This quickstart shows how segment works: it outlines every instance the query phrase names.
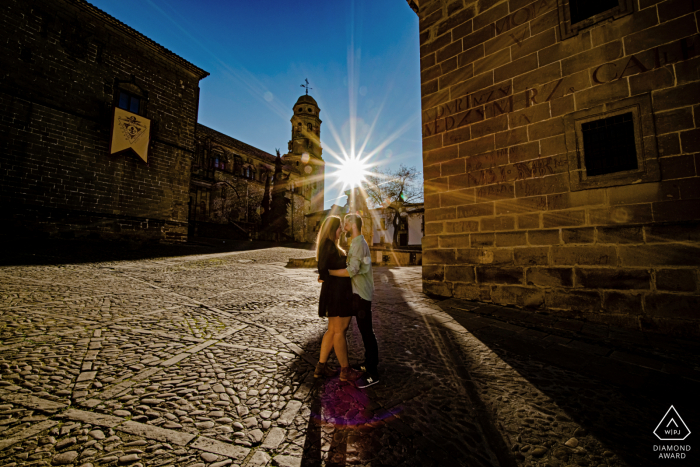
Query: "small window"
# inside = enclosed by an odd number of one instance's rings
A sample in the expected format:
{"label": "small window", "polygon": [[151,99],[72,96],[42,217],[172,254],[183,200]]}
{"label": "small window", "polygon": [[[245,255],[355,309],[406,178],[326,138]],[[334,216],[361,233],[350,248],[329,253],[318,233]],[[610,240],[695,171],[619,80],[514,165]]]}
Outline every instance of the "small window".
{"label": "small window", "polygon": [[296,166],[299,166],[299,161],[296,161]]}
{"label": "small window", "polygon": [[140,98],[122,90],[120,90],[119,98],[118,107],[133,113],[139,114],[141,100]]}
{"label": "small window", "polygon": [[638,169],[637,160],[633,114],[629,112],[623,114],[583,123],[581,127],[587,176],[594,176]]}
{"label": "small window", "polygon": [[571,21],[571,25],[587,19],[611,9],[619,6],[619,0],[569,0],[569,9]]}
{"label": "small window", "polygon": [[312,112],[312,109],[310,108],[307,109],[308,112]]}
{"label": "small window", "polygon": [[570,187],[572,191],[658,181],[660,177],[655,130],[650,95],[644,94],[567,114],[564,119]]}
{"label": "small window", "polygon": [[304,111],[302,110],[304,109],[300,107],[298,110],[300,112]]}
{"label": "small window", "polygon": [[313,131],[313,125],[310,123],[308,123],[307,126],[308,131],[311,132]]}
{"label": "small window", "polygon": [[557,0],[559,13],[560,31],[562,40],[575,36],[581,31],[595,24],[612,18],[615,19],[634,12],[636,1],[630,0]]}

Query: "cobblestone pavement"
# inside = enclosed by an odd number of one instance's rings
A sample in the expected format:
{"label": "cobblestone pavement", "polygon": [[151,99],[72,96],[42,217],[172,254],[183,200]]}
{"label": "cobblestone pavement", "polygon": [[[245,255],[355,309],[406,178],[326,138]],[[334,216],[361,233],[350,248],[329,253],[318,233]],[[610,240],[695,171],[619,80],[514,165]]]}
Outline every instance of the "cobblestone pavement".
{"label": "cobblestone pavement", "polygon": [[[288,258],[311,256],[309,251],[285,248],[140,260],[1,267],[0,275],[0,466],[50,465],[249,466],[349,465],[592,466],[656,465],[651,433],[670,403],[674,403],[689,424],[700,419],[690,401],[697,393],[695,373],[682,373],[677,365],[645,357],[633,364],[615,359],[614,354],[635,356],[634,350],[611,350],[571,336],[507,322],[519,317],[479,303],[434,300],[420,293],[420,268],[376,269],[375,326],[382,358],[381,383],[364,391],[336,379],[315,382],[312,373],[326,321],[317,317],[318,284],[314,270],[284,268]],[[362,342],[354,324],[349,335],[351,357],[361,359]],[[606,357],[581,372],[571,362],[592,361],[591,355]],[[605,375],[635,374],[630,386]],[[658,395],[673,387],[678,399]],[[566,358],[548,362],[550,354],[564,354]]]}

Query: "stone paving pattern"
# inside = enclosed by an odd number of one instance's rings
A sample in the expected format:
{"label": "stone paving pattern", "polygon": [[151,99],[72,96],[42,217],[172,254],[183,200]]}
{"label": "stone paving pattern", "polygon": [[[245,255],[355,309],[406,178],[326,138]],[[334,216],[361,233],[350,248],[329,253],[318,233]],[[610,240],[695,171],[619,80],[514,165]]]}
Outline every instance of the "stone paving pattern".
{"label": "stone paving pattern", "polygon": [[[382,358],[381,383],[364,391],[336,379],[316,381],[312,375],[326,321],[316,316],[319,287],[314,270],[284,268],[288,258],[310,256],[307,250],[272,248],[263,250],[138,260],[2,267],[0,273],[0,466],[51,465],[214,466],[315,465],[626,466],[653,465],[651,432],[671,402],[687,419],[700,420],[692,402],[697,392],[697,343],[648,342],[610,329],[576,328],[577,324],[543,317],[536,322],[517,310],[458,300],[435,300],[421,293],[421,268],[376,268],[375,326]],[[353,324],[349,337],[351,356],[358,361],[362,355],[361,337]],[[675,391],[675,399],[658,396],[667,389]]]}

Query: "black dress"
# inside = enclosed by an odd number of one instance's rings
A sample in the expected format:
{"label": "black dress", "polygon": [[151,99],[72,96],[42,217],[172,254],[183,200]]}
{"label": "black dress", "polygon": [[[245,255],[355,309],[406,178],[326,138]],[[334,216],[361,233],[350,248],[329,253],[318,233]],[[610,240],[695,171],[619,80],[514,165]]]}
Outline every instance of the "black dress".
{"label": "black dress", "polygon": [[319,316],[324,317],[347,317],[356,315],[352,306],[352,287],[350,277],[338,277],[329,275],[329,270],[346,269],[346,257],[341,255],[334,243],[327,238],[319,252],[318,270],[320,276],[323,281],[319,301]]}

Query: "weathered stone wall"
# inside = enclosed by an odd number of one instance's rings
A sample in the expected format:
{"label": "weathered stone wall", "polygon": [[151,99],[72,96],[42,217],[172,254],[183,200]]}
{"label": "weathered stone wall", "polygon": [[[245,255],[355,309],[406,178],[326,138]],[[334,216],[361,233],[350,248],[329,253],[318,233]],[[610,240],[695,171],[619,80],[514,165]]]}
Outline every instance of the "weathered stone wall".
{"label": "weathered stone wall", "polygon": [[[189,185],[190,155],[193,149],[198,97],[198,83],[205,73],[86,3],[78,0],[24,1],[9,0],[2,3],[0,19],[0,135],[0,204],[11,228],[3,228],[3,234],[27,235],[40,231],[67,236],[134,237],[148,239],[185,240],[187,233],[187,209]],[[118,92],[117,80],[132,81],[148,94],[146,117],[152,119],[151,147],[148,165],[131,155],[110,156],[108,150],[114,95]]]}
{"label": "weathered stone wall", "polygon": [[[698,267],[700,263],[700,186],[698,172],[700,141],[698,2],[631,0],[612,18],[573,25],[566,21],[566,2],[551,0],[517,0],[443,1],[420,1],[423,144],[426,216],[423,267],[424,290],[430,293],[533,308],[589,320],[688,335],[700,335],[700,298],[698,294]],[[576,120],[608,115],[620,109],[633,111],[640,170],[630,173],[586,178]]]}

